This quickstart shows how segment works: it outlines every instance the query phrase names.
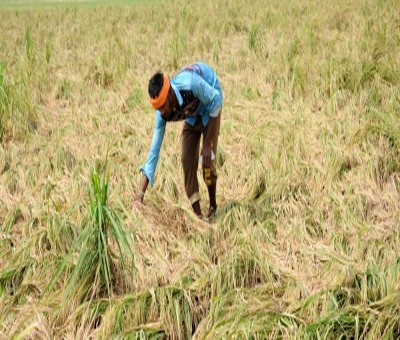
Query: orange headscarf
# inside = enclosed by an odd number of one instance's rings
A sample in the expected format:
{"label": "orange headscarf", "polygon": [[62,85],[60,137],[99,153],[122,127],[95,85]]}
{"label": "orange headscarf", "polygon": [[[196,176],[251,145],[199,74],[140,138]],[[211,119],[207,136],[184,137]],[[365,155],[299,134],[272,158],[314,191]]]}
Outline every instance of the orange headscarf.
{"label": "orange headscarf", "polygon": [[154,109],[158,109],[163,106],[167,98],[168,92],[169,92],[170,84],[169,80],[167,76],[163,75],[163,85],[157,97],[153,99],[154,98],[149,97],[150,102]]}

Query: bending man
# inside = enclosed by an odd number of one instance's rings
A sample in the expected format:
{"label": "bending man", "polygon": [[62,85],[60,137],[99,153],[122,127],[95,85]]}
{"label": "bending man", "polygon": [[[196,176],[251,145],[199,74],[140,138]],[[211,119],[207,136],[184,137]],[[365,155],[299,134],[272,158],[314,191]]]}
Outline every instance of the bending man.
{"label": "bending man", "polygon": [[210,66],[201,62],[198,62],[185,67],[171,80],[161,72],[156,72],[149,81],[148,90],[151,104],[156,111],[154,132],[151,147],[145,165],[141,167],[142,174],[141,189],[135,200],[142,202],[149,182],[153,188],[154,182],[154,176],[165,131],[166,123],[185,120],[182,133],[182,161],[184,176],[185,190],[194,211],[198,216],[202,216],[197,172],[199,159],[201,135],[203,136],[201,153],[203,176],[209,193],[210,205],[206,216],[210,217],[217,210],[216,197],[216,189],[217,175],[215,163],[215,156],[217,152],[223,94],[216,74]]}

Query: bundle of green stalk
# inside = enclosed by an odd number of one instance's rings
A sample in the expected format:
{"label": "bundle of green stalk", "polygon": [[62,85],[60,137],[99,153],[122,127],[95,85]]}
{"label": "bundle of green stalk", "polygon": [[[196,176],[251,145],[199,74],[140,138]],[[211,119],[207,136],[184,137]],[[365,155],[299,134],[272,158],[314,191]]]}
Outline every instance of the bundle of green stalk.
{"label": "bundle of green stalk", "polygon": [[[81,231],[71,247],[69,254],[61,264],[45,291],[52,289],[62,273],[78,252],[78,257],[66,290],[66,300],[70,297],[72,292],[82,285],[86,292],[83,298],[85,300],[103,296],[110,296],[114,291],[118,278],[117,276],[116,261],[119,261],[122,269],[124,273],[129,273],[132,278],[134,267],[133,243],[132,234],[124,228],[123,223],[117,212],[112,210],[107,205],[108,191],[108,178],[102,179],[95,171],[91,178],[91,188],[89,196],[89,218],[83,221]],[[129,256],[131,264],[127,269],[125,266],[125,256]]]}

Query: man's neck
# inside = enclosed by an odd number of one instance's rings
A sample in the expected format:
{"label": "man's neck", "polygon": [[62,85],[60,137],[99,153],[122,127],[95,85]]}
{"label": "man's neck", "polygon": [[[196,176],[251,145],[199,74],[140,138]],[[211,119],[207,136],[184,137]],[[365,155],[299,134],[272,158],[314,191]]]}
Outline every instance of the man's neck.
{"label": "man's neck", "polygon": [[175,111],[178,107],[179,106],[176,94],[173,88],[171,86],[171,94],[172,100],[171,105],[172,103],[172,109]]}

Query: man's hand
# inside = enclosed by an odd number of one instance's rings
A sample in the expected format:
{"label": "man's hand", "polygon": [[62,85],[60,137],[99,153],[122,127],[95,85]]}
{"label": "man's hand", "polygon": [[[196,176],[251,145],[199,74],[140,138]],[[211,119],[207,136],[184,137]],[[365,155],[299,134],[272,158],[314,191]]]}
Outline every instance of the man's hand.
{"label": "man's hand", "polygon": [[203,163],[203,167],[209,167],[211,166],[212,156],[212,150],[210,145],[203,145],[202,153]]}
{"label": "man's hand", "polygon": [[140,189],[139,193],[135,196],[134,203],[143,203],[144,196],[149,182],[148,177],[147,179],[146,175],[143,175],[140,187]]}
{"label": "man's hand", "polygon": [[137,194],[134,200],[135,203],[143,203],[144,195],[144,194],[145,193],[141,192]]}

